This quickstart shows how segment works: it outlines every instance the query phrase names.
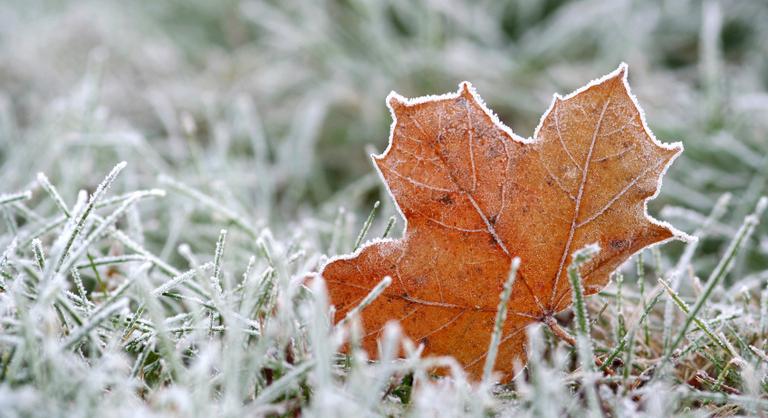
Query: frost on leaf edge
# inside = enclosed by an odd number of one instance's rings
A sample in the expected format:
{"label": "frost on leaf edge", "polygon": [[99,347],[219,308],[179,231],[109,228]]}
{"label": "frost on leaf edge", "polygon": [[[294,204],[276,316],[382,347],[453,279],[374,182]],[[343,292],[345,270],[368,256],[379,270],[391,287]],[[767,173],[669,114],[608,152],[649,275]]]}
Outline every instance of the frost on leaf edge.
{"label": "frost on leaf edge", "polygon": [[[525,138],[517,134],[499,119],[498,115],[490,109],[479,95],[471,82],[465,80],[459,83],[457,91],[436,95],[426,95],[409,99],[392,90],[384,100],[392,118],[387,147],[379,154],[370,154],[375,169],[404,224],[402,236],[407,234],[408,222],[392,192],[389,185],[375,161],[385,158],[393,146],[394,133],[398,122],[396,109],[432,102],[455,99],[467,93],[491,120],[493,124],[513,140],[529,145],[540,141],[539,134],[545,120],[553,109],[558,100],[562,101],[567,100],[595,86],[620,75],[626,93],[639,113],[644,133],[649,137],[654,145],[664,149],[678,151],[665,164],[656,181],[655,193],[643,200],[643,210],[646,220],[655,225],[667,228],[673,236],[649,245],[630,255],[630,257],[646,248],[652,248],[676,239],[685,242],[695,242],[698,238],[678,229],[668,222],[657,219],[648,213],[648,202],[656,198],[659,194],[663,185],[663,178],[671,165],[684,152],[684,145],[680,141],[665,143],[657,139],[647,124],[645,113],[631,89],[628,82],[628,64],[622,61],[617,68],[611,72],[593,80],[564,96],[554,92],[552,101],[540,118],[532,137]],[[364,250],[373,245],[398,241],[402,238],[375,238],[367,240],[357,249],[351,253],[332,256],[327,259],[316,275],[320,276],[327,266],[335,261],[355,259]]]}

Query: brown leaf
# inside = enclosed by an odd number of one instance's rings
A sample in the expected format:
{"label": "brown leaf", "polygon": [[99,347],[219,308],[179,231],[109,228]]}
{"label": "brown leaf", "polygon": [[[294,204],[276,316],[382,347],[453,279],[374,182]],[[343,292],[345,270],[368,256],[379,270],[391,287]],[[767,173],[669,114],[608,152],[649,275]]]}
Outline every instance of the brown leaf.
{"label": "brown leaf", "polygon": [[458,93],[408,100],[392,92],[387,100],[394,119],[388,149],[373,160],[408,225],[402,239],[372,241],[354,254],[330,260],[321,271],[336,309],[336,320],[342,319],[384,276],[392,276],[393,284],[361,314],[366,334],[362,345],[373,356],[376,352],[376,338],[388,320],[400,320],[406,335],[425,346],[425,354],[453,355],[475,378],[480,376],[491,334],[500,293],[514,255],[520,257],[521,265],[509,305],[510,312],[504,327],[496,367],[509,380],[515,359],[525,364],[526,326],[568,308],[572,299],[566,273],[573,251],[597,242],[602,251],[580,269],[588,295],[606,286],[610,273],[633,254],[647,246],[685,235],[647,215],[645,202],[657,194],[662,174],[682,149],[682,144],[663,145],[652,136],[626,82],[626,67],[623,63],[616,71],[563,98],[557,95],[537,128],[533,139],[524,139],[511,132],[485,106],[468,82],[461,83]]}

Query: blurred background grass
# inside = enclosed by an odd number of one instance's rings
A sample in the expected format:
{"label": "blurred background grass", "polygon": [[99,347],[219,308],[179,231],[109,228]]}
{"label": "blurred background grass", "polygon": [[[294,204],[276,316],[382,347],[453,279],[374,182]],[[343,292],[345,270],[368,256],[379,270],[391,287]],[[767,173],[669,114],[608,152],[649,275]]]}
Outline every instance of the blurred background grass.
{"label": "blurred background grass", "polygon": [[[390,121],[383,99],[391,89],[410,97],[453,91],[461,80],[471,80],[491,108],[518,134],[529,137],[555,92],[566,93],[616,68],[622,60],[630,65],[630,82],[658,139],[684,142],[687,151],[675,162],[651,211],[657,215],[664,205],[674,205],[661,216],[691,232],[700,221],[695,212],[707,213],[722,192],[734,193],[732,212],[714,230],[727,237],[768,187],[768,154],[768,3],[703,1],[407,1],[343,0],[302,2],[286,1],[20,1],[0,3],[0,173],[6,193],[29,187],[38,171],[46,172],[67,197],[83,187],[94,188],[101,175],[121,159],[130,163],[117,188],[154,187],[161,173],[199,189],[246,217],[256,227],[267,226],[282,236],[302,233],[301,224],[315,218],[332,222],[340,205],[364,215],[374,200],[382,199],[385,215],[395,214],[366,154],[385,148]],[[143,205],[150,248],[163,246],[173,229],[214,240],[219,227],[191,206],[172,211],[162,203]],[[765,267],[768,244],[763,226],[762,244],[752,246],[745,265]],[[711,268],[722,240],[708,240],[696,265]]]}

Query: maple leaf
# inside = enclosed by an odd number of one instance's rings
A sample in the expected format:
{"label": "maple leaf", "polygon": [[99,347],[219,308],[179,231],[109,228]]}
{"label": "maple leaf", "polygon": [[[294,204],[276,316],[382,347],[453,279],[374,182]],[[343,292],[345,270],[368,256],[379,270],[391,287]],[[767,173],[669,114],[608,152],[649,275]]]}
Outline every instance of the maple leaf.
{"label": "maple leaf", "polygon": [[425,354],[453,355],[475,378],[480,376],[494,324],[499,294],[508,275],[513,256],[522,259],[509,304],[509,316],[504,325],[496,365],[506,381],[512,376],[514,360],[525,363],[526,325],[545,320],[571,305],[571,293],[566,274],[573,251],[596,242],[602,251],[580,269],[587,295],[597,292],[608,283],[610,273],[633,254],[647,246],[686,235],[647,215],[646,202],[657,194],[662,174],[682,149],[682,144],[662,144],[652,136],[626,82],[626,64],[622,64],[617,70],[563,98],[557,94],[531,139],[523,139],[504,126],[479,98],[468,81],[461,84],[457,93],[408,100],[392,92],[386,100],[393,116],[389,147],[373,161],[408,225],[402,239],[372,241],[351,255],[331,259],[320,272],[327,284],[330,299],[336,306],[336,320],[343,318],[387,275],[393,282],[361,315],[366,332],[362,347],[375,356],[377,337],[387,321],[399,320],[406,335],[425,346]]}

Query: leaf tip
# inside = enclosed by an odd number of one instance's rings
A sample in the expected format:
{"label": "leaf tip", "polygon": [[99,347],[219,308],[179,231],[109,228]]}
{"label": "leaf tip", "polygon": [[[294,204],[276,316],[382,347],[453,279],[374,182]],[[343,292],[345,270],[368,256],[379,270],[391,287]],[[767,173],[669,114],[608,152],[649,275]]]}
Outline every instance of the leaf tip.
{"label": "leaf tip", "polygon": [[628,65],[627,63],[622,61],[619,65],[615,71],[616,77],[620,79],[626,79],[627,77],[628,69]]}
{"label": "leaf tip", "polygon": [[646,217],[650,220],[657,232],[657,239],[650,245],[660,245],[675,239],[684,243],[692,243],[698,241],[698,237],[687,233],[679,229],[678,229],[668,222],[656,219],[646,214]]}
{"label": "leaf tip", "polygon": [[674,152],[675,155],[681,154],[684,150],[684,146],[682,142],[680,141],[676,141],[678,142],[673,142],[668,144],[668,149],[669,149]]}
{"label": "leaf tip", "polygon": [[659,141],[654,137],[652,137],[654,142],[661,154],[662,158],[666,161],[664,170],[662,173],[662,178],[666,171],[672,163],[678,157],[683,153],[684,149],[683,143],[678,141],[679,142],[666,143]]}
{"label": "leaf tip", "polygon": [[407,99],[406,99],[395,91],[391,91],[387,96],[386,101],[387,105],[394,114],[399,113],[406,105]]}
{"label": "leaf tip", "polygon": [[466,97],[464,98],[470,99],[474,98],[473,93],[474,95],[475,90],[471,83],[468,81],[464,81],[459,84],[459,93],[460,95]]}

